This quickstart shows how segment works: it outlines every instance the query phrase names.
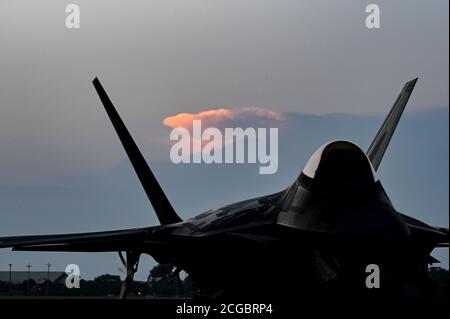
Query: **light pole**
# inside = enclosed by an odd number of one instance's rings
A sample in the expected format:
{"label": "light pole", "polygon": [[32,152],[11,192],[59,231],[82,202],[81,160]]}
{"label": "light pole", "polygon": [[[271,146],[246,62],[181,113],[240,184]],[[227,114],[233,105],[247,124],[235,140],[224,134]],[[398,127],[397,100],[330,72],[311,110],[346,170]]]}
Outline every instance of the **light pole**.
{"label": "light pole", "polygon": [[29,292],[30,278],[30,269],[32,266],[29,262],[28,265],[25,266],[28,268],[27,279],[27,294],[29,294],[30,290]]}
{"label": "light pole", "polygon": [[50,269],[51,265],[49,261],[47,264],[47,295],[49,295],[50,289]]}
{"label": "light pole", "polygon": [[12,290],[12,265],[11,263],[7,265],[9,265],[9,292],[13,291]]}

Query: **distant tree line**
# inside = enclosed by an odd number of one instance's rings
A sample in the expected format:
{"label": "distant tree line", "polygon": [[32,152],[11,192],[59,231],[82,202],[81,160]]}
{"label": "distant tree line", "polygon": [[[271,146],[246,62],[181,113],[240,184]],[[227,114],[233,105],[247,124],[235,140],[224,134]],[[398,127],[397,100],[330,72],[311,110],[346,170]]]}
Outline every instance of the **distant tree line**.
{"label": "distant tree line", "polygon": [[435,287],[436,295],[436,300],[439,302],[447,303],[449,299],[449,270],[438,267],[431,267],[429,271],[429,275]]}
{"label": "distant tree line", "polygon": [[[114,298],[118,297],[122,283],[120,276],[116,275],[104,274],[97,277],[93,280],[80,279],[80,288],[69,289],[62,283],[58,284],[48,281],[38,283],[32,279],[10,285],[10,282],[0,281],[0,295],[7,295],[66,296],[88,296],[109,297]],[[136,297],[165,298],[179,298],[192,297],[192,285],[188,277],[184,279],[179,278],[177,273],[175,276],[173,272],[174,266],[167,264],[160,264],[151,269],[146,281],[134,281],[130,292],[131,296]]]}
{"label": "distant tree line", "polygon": [[[0,281],[0,297],[4,295],[8,296],[12,295],[51,296],[84,296],[117,298],[119,294],[122,283],[120,276],[107,274],[104,274],[97,277],[93,280],[87,280],[81,279],[79,289],[67,289],[64,284],[57,284],[47,281],[41,283],[37,283],[32,279],[23,281],[22,283],[10,285],[10,282]],[[146,281],[134,281],[131,291],[131,297],[140,298],[191,298],[194,294],[194,289],[189,277],[182,279],[178,277],[178,274],[174,275],[174,267],[169,264],[160,264],[151,269]],[[442,302],[447,302],[449,297],[449,271],[445,269],[437,267],[431,267],[429,270],[429,276],[433,283],[436,293],[436,300]]]}

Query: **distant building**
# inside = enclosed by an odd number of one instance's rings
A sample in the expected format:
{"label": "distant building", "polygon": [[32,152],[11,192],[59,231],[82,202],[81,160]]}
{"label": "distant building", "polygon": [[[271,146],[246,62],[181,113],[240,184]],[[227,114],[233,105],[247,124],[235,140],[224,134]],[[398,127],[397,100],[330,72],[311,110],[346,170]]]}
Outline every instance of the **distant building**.
{"label": "distant building", "polygon": [[[34,281],[38,284],[42,284],[49,279],[52,283],[57,285],[60,284],[64,284],[67,276],[66,272],[50,271],[51,272],[43,271],[30,271],[28,274],[28,271],[11,271],[11,280],[12,284],[20,284],[29,279]],[[10,279],[10,271],[0,271],[0,282],[4,282],[9,283]]]}

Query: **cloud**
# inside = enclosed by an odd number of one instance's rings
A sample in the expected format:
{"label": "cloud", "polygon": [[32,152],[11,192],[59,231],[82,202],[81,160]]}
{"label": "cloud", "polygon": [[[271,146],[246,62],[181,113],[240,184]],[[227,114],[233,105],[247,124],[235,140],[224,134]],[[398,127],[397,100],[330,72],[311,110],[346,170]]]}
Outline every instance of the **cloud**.
{"label": "cloud", "polygon": [[246,108],[235,109],[221,108],[208,110],[196,113],[181,113],[171,116],[166,117],[163,121],[163,125],[173,128],[186,128],[190,130],[192,129],[192,124],[194,120],[201,120],[204,127],[217,127],[219,128],[227,126],[225,125],[244,121],[249,122],[256,120],[258,123],[262,120],[277,121],[283,121],[285,118],[282,113],[257,107],[244,107]]}
{"label": "cloud", "polygon": [[[224,128],[237,128],[239,127],[244,129],[251,128],[257,129],[263,128],[277,127],[287,119],[282,113],[257,107],[246,107],[234,109],[222,108],[212,109],[195,113],[181,113],[166,117],[163,121],[164,125],[173,129],[179,129],[183,128],[188,130],[191,134],[188,140],[179,141],[178,143],[188,143],[184,148],[189,149],[191,153],[194,152],[193,143],[197,140],[193,134],[193,120],[201,120],[201,128],[204,129],[211,127],[219,129],[224,134]],[[208,143],[213,143],[216,147],[221,148],[227,145],[235,143],[233,139],[227,139],[223,134],[221,140],[214,139],[211,141],[200,138],[199,143],[203,146]]]}

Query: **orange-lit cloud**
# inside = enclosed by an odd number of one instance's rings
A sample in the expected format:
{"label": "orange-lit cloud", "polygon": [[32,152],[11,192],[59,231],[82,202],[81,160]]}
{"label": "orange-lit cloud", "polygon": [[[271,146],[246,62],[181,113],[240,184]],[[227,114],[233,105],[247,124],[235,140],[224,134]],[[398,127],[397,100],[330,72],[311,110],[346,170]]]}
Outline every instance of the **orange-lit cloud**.
{"label": "orange-lit cloud", "polygon": [[204,111],[197,113],[181,113],[171,116],[166,117],[163,121],[163,124],[172,128],[178,128],[182,127],[191,130],[192,128],[193,120],[202,120],[202,124],[209,126],[219,126],[229,120],[235,120],[249,118],[255,118],[275,120],[285,120],[282,114],[278,112],[266,109],[255,107],[245,107],[247,108],[233,109],[221,108]]}
{"label": "orange-lit cloud", "polygon": [[[171,116],[166,117],[163,121],[164,125],[173,129],[182,128],[186,129],[192,134],[194,120],[201,120],[202,129],[209,127],[213,127],[222,130],[227,127],[243,127],[245,128],[257,126],[267,127],[272,126],[279,126],[271,121],[282,121],[286,119],[281,113],[266,109],[255,107],[245,107],[236,109],[220,108],[203,111],[196,113],[181,113]],[[233,143],[233,140],[227,140],[224,136],[221,141],[215,140],[212,142],[217,144],[219,148],[227,144]],[[193,151],[193,144],[195,137],[191,135],[185,142],[189,143],[189,147],[192,153]],[[201,139],[199,142],[202,147],[211,141]]]}

